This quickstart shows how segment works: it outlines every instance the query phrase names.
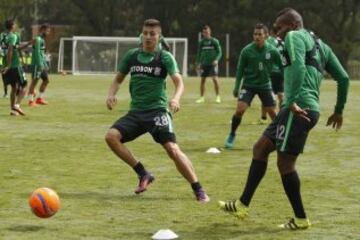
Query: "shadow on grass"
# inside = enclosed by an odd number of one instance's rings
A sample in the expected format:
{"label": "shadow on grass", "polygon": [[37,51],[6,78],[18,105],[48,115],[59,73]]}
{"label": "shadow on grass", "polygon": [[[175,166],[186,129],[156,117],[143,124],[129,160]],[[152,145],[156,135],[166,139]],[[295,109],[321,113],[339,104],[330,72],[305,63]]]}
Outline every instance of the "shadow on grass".
{"label": "shadow on grass", "polygon": [[19,232],[36,232],[41,230],[45,228],[43,226],[33,225],[16,225],[8,228],[7,229],[8,231]]}
{"label": "shadow on grass", "polygon": [[82,192],[70,193],[62,192],[61,194],[61,198],[76,199],[91,199],[100,201],[109,200],[119,200],[126,201],[124,200],[141,201],[155,201],[159,200],[164,201],[168,200],[169,201],[182,200],[186,200],[189,198],[184,197],[174,196],[159,194],[158,196],[141,194],[142,195],[128,194],[129,195],[121,194],[117,194],[98,192]]}
{"label": "shadow on grass", "polygon": [[[184,239],[188,239],[189,236],[193,239],[205,239],[209,240],[214,239],[220,239],[224,240],[229,239],[239,239],[236,237],[249,237],[245,239],[252,239],[252,238],[256,239],[256,236],[268,236],[268,239],[276,239],[276,234],[284,230],[273,227],[259,226],[260,225],[255,226],[251,223],[247,223],[243,225],[237,224],[214,223],[204,227],[197,228],[192,232],[188,232],[183,234]],[[271,236],[274,234],[273,238]]]}

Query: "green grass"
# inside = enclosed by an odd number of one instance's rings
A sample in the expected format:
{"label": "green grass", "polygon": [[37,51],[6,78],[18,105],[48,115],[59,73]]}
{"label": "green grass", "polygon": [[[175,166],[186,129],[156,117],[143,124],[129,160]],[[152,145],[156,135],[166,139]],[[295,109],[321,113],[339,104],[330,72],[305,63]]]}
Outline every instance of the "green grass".
{"label": "green grass", "polygon": [[[324,126],[328,115],[332,112],[336,94],[336,83],[324,80],[321,97],[322,108],[320,121],[309,137],[304,154],[300,156],[297,166],[301,177],[303,198],[307,212],[314,226],[308,231],[290,232],[280,230],[275,226],[293,215],[282,186],[276,167],[275,156],[271,157],[268,170],[251,204],[250,217],[244,221],[240,221],[219,211],[216,205],[217,200],[236,199],[242,191],[251,159],[252,146],[266,126],[250,124],[259,117],[259,100],[255,101],[244,117],[234,149],[217,155],[205,154],[208,147],[222,147],[229,130],[229,122],[234,110],[236,102],[232,95],[233,79],[221,79],[223,104],[215,105],[212,82],[208,81],[207,102],[202,105],[193,104],[198,96],[199,78],[189,78],[185,80],[186,88],[182,101],[182,110],[173,117],[179,145],[192,160],[199,178],[213,200],[204,206],[196,202],[189,186],[176,170],[174,165],[160,146],[153,142],[148,134],[127,145],[139,160],[156,175],[156,181],[147,192],[140,196],[134,196],[133,191],[138,182],[134,172],[110,152],[104,142],[104,135],[110,125],[127,111],[129,99],[127,82],[119,92],[119,102],[115,111],[110,112],[105,107],[105,100],[111,77],[81,77],[52,75],[48,93],[49,106],[29,108],[24,105],[27,117],[9,117],[8,99],[0,99],[0,239],[132,239],[137,240],[148,239],[159,229],[169,228],[179,234],[181,239],[202,240],[259,239],[360,239],[360,172],[359,168],[360,150],[360,82],[352,82],[349,98],[344,116],[344,125],[342,131],[336,132]],[[30,212],[27,201],[29,195],[36,188],[45,186],[55,189],[63,202],[60,211],[50,219],[39,219]],[[173,89],[169,81],[169,92]]]}

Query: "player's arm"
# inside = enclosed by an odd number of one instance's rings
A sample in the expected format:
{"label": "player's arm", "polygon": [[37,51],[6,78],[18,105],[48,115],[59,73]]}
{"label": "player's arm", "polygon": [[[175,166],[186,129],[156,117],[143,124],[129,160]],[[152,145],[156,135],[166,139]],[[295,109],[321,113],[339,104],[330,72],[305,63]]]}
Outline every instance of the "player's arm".
{"label": "player's arm", "polygon": [[243,76],[246,60],[246,51],[242,50],[239,57],[236,72],[236,76],[235,85],[233,91],[233,96],[237,98],[239,94],[239,89],[242,83]]}
{"label": "player's arm", "polygon": [[168,52],[164,51],[162,55],[162,61],[166,68],[173,82],[175,87],[175,91],[169,103],[169,107],[174,114],[175,112],[179,111],[180,107],[180,99],[184,91],[184,86],[183,79],[181,75],[176,61],[172,54]]}
{"label": "player's arm", "polygon": [[337,98],[334,113],[328,118],[327,125],[328,126],[330,125],[337,130],[341,128],[343,121],[342,113],[347,99],[349,84],[349,77],[347,73],[332,50],[327,46],[325,45],[326,50],[328,50],[328,56],[327,61],[325,66],[325,70],[330,74],[337,83]]}
{"label": "player's arm", "polygon": [[112,110],[114,106],[117,102],[116,94],[118,91],[122,82],[123,82],[126,76],[130,70],[129,64],[128,63],[130,58],[134,52],[134,50],[129,50],[124,56],[119,63],[118,68],[118,72],[116,76],[114,78],[112,82],[108,91],[108,95],[106,101],[107,109]]}
{"label": "player's arm", "polygon": [[175,91],[174,94],[171,99],[169,105],[172,112],[174,113],[180,110],[180,99],[184,91],[184,85],[182,77],[179,73],[175,73],[170,76],[173,82],[175,87]]}
{"label": "player's arm", "polygon": [[215,44],[215,48],[217,55],[216,53],[216,57],[213,63],[213,65],[217,65],[219,61],[222,56],[222,50],[220,44],[218,40],[214,40]]}
{"label": "player's arm", "polygon": [[200,64],[201,48],[201,41],[199,41],[198,44],[196,57],[196,61],[195,62],[197,70],[201,69],[200,68]]}
{"label": "player's arm", "polygon": [[280,53],[279,51],[275,49],[274,52],[274,64],[280,69],[282,76],[283,74],[283,66]]}
{"label": "player's arm", "polygon": [[10,67],[12,63],[13,57],[13,53],[14,49],[16,46],[16,38],[14,34],[13,36],[8,38],[9,43],[7,55],[7,67],[6,65],[3,71],[4,75],[6,73],[9,68],[10,70]]}
{"label": "player's arm", "polygon": [[28,46],[36,44],[35,43],[35,39],[33,39],[31,40],[26,43],[22,45],[20,45],[18,49],[22,50],[23,49],[27,48]]}
{"label": "player's arm", "polygon": [[[43,68],[43,65],[41,59],[42,58],[41,56],[40,41],[37,37],[36,39],[35,37],[34,42],[33,49],[34,47],[33,56],[33,60],[32,65],[34,65],[38,67]],[[40,70],[42,70],[41,68]]]}
{"label": "player's arm", "polygon": [[299,36],[297,36],[295,32],[289,32],[285,39],[285,48],[289,54],[290,64],[288,67],[290,77],[288,80],[292,82],[289,84],[288,101],[288,105],[287,105],[294,114],[304,118],[309,121],[311,120],[306,116],[307,112],[303,109],[302,109],[297,105],[297,101],[299,101],[300,91],[305,78],[306,70],[305,59],[306,49],[305,44]]}
{"label": "player's arm", "polygon": [[116,94],[118,91],[120,87],[120,85],[124,80],[126,76],[127,75],[120,72],[118,72],[116,76],[114,78],[111,84],[108,92],[108,96],[106,102],[107,108],[111,111],[116,104],[117,102]]}

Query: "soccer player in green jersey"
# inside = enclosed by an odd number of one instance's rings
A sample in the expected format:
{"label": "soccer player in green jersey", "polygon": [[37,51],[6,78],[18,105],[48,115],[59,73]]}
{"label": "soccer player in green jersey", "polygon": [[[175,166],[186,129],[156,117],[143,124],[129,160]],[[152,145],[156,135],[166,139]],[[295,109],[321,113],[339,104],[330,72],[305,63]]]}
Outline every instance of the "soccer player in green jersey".
{"label": "soccer player in green jersey", "polygon": [[[139,178],[139,184],[135,191],[138,194],[146,190],[149,184],[154,180],[154,176],[144,168],[143,164],[136,159],[124,144],[146,133],[150,133],[155,141],[163,146],[170,158],[173,159],[178,170],[186,180],[190,183],[196,197],[199,202],[207,202],[210,200],[198,180],[191,162],[186,155],[182,152],[177,144],[171,117],[167,109],[168,104],[172,112],[177,112],[180,108],[180,98],[184,90],[183,81],[176,62],[173,56],[169,52],[157,48],[161,32],[160,21],[153,19],[149,19],[144,22],[142,31],[144,39],[142,47],[129,50],[125,55],[119,65],[118,73],[111,84],[106,102],[108,109],[112,110],[117,101],[116,94],[126,75],[130,72],[130,84],[129,88],[131,97],[130,111],[124,116],[114,123],[107,133],[105,138],[108,145],[117,156],[134,169]],[[166,85],[166,77],[169,74],[175,86],[175,92],[169,103],[167,102]]]}
{"label": "soccer player in green jersey", "polygon": [[320,84],[326,70],[337,82],[337,98],[333,114],[328,118],[327,126],[331,125],[337,130],[341,128],[343,120],[342,114],[347,97],[349,82],[348,75],[329,46],[324,43],[313,34],[304,29],[301,15],[293,9],[287,8],[279,12],[276,19],[277,35],[285,40],[285,50],[284,54],[286,61],[284,72],[284,82],[285,96],[282,109],[274,120],[268,127],[253,148],[253,158],[245,187],[240,199],[233,201],[219,203],[221,209],[242,219],[247,216],[250,202],[258,186],[266,171],[269,154],[277,150],[277,164],[281,177],[284,189],[296,216],[289,221],[278,226],[280,227],[294,230],[310,228],[311,224],[305,212],[300,192],[300,180],[295,167],[298,156],[303,150],[308,133],[317,123],[319,116],[319,102]]}
{"label": "soccer player in green jersey", "polygon": [[[32,76],[32,80],[29,88],[28,97],[29,100],[28,105],[31,107],[38,105],[36,104],[43,105],[48,105],[48,102],[44,98],[44,94],[49,82],[48,71],[48,65],[46,61],[46,45],[45,43],[46,37],[50,32],[50,28],[48,24],[44,24],[40,26],[38,37],[37,35],[32,42],[33,46],[31,64]],[[35,88],[40,77],[42,80],[39,90],[39,95],[35,102]]]}
{"label": "soccer player in green jersey", "polygon": [[26,91],[26,87],[27,83],[24,72],[23,72],[20,59],[18,35],[16,33],[16,23],[12,20],[7,20],[5,23],[7,34],[4,41],[4,46],[3,50],[5,51],[4,63],[4,67],[2,73],[5,80],[5,83],[11,85],[10,102],[10,106],[11,110],[10,114],[15,116],[20,114],[21,115],[25,115],[24,111],[20,108],[20,104],[24,96]]}
{"label": "soccer player in green jersey", "polygon": [[247,109],[250,105],[255,95],[258,95],[266,111],[272,119],[276,116],[275,107],[276,109],[276,102],[272,92],[270,75],[274,65],[276,65],[280,68],[282,68],[281,58],[279,53],[276,48],[269,44],[266,40],[268,33],[267,27],[263,24],[259,23],[254,27],[253,37],[254,41],[246,46],[240,53],[237,69],[235,86],[233,92],[234,97],[238,97],[238,103],[235,113],[232,118],[230,133],[225,143],[225,148],[232,148],[236,135],[236,131],[241,122],[243,116]]}
{"label": "soccer player in green jersey", "polygon": [[[271,74],[271,84],[273,93],[277,96],[278,104],[280,110],[280,106],[281,107],[284,95],[283,72],[277,65],[274,65]],[[281,56],[284,47],[284,44],[282,40],[276,36],[273,28],[271,28],[270,33],[270,34],[267,39],[267,42],[276,48],[279,52]],[[262,111],[260,121],[259,119],[260,124],[265,124],[267,119],[267,114],[265,109],[262,105]]]}
{"label": "soccer player in green jersey", "polygon": [[205,96],[204,98],[206,78],[210,76],[212,77],[215,89],[216,97],[216,103],[221,103],[221,99],[220,95],[218,75],[218,63],[222,55],[221,47],[219,41],[215,38],[211,36],[211,29],[209,25],[205,25],[202,30],[202,35],[203,37],[199,43],[197,51],[196,60],[197,71],[200,71],[201,75],[200,98],[195,103],[201,103],[205,102]]}
{"label": "soccer player in green jersey", "polygon": [[[7,32],[5,31],[0,33],[0,69],[1,73],[4,66],[4,56],[5,56],[3,48],[5,48],[5,41]],[[3,87],[4,93],[3,98],[7,98],[8,96],[8,87],[5,81],[5,79],[2,74]]]}

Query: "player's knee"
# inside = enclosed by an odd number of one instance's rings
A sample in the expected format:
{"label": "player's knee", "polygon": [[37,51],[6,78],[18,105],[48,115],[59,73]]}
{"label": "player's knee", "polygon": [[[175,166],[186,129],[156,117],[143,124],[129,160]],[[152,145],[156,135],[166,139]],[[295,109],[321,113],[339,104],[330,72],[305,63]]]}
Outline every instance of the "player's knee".
{"label": "player's knee", "polygon": [[277,166],[280,173],[282,175],[292,172],[295,170],[295,163],[291,161],[278,160],[277,162]]}
{"label": "player's knee", "polygon": [[109,129],[105,136],[105,140],[108,145],[111,145],[112,144],[120,141],[121,137],[120,133],[117,130],[113,129]]}
{"label": "player's knee", "polygon": [[170,143],[172,144],[168,144],[165,148],[170,158],[174,159],[178,159],[179,153],[180,155],[180,150],[178,146],[177,145],[177,144]]}
{"label": "player's knee", "polygon": [[246,110],[241,109],[237,109],[235,113],[235,116],[240,117],[238,118],[242,117],[245,111]]}

